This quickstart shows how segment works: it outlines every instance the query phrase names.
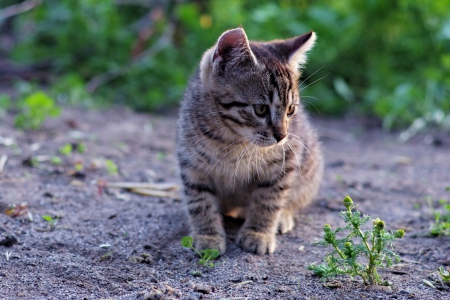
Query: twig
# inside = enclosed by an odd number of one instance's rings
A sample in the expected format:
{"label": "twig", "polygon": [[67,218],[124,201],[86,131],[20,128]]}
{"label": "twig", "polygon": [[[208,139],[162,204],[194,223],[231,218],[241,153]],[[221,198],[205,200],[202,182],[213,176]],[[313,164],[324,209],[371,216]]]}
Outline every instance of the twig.
{"label": "twig", "polygon": [[158,190],[141,188],[134,188],[129,190],[131,192],[142,195],[148,196],[163,197],[167,197],[172,198],[179,199],[179,197],[176,193]]}
{"label": "twig", "polygon": [[5,165],[8,158],[9,157],[5,154],[3,154],[0,158],[0,173],[2,173]]}
{"label": "twig", "polygon": [[0,20],[5,19],[18,14],[26,12],[34,8],[42,3],[42,0],[27,0],[21,3],[9,6],[1,10],[0,11]]}
{"label": "twig", "polygon": [[238,282],[240,283],[233,284],[230,286],[241,286],[252,283],[254,282],[251,280],[247,280],[249,281]]}
{"label": "twig", "polygon": [[149,189],[165,191],[176,190],[178,189],[178,186],[174,184],[170,183],[151,183],[131,182],[107,182],[104,187],[113,188],[120,188],[131,189],[138,188]]}
{"label": "twig", "polygon": [[97,89],[102,85],[116,78],[121,76],[127,72],[132,68],[137,65],[139,65],[144,58],[152,57],[169,45],[170,45],[175,27],[174,23],[169,23],[166,28],[164,32],[154,44],[148,49],[135,56],[131,61],[124,65],[114,69],[108,71],[93,78],[87,83],[86,87],[89,92],[93,92]]}

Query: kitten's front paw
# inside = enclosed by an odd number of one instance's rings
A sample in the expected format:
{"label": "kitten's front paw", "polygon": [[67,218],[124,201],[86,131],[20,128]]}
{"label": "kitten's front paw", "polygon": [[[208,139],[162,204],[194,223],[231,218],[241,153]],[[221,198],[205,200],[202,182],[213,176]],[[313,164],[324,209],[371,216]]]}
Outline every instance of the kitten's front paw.
{"label": "kitten's front paw", "polygon": [[194,247],[199,251],[201,251],[207,249],[215,249],[219,250],[220,254],[224,254],[226,250],[226,244],[225,239],[221,236],[211,236],[201,235],[198,235],[194,236]]}
{"label": "kitten's front paw", "polygon": [[239,233],[237,239],[237,244],[241,246],[244,250],[262,255],[268,253],[273,253],[276,247],[276,238],[274,234],[257,232],[245,229],[242,229]]}

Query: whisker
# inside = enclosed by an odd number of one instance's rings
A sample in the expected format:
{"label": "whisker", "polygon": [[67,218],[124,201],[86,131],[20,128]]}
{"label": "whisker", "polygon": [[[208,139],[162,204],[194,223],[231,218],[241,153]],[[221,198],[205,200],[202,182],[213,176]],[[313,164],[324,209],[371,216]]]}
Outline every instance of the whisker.
{"label": "whisker", "polygon": [[296,158],[298,166],[299,171],[300,175],[302,171],[301,168],[300,162],[298,157],[291,142],[290,140],[289,142],[289,138],[286,143],[289,148],[294,154]]}
{"label": "whisker", "polygon": [[250,156],[248,160],[247,166],[249,175],[247,178],[247,183],[251,182],[250,181],[250,175],[253,168],[250,167],[252,166],[250,166],[252,158],[257,146],[256,145],[255,143],[253,146],[253,150],[251,151]]}
{"label": "whisker", "polygon": [[309,150],[306,146],[306,145],[302,143],[299,137],[294,134],[290,133],[288,134],[291,135],[294,137],[293,140],[296,141],[302,145],[309,154],[314,162],[315,162],[314,158],[310,151]]}
{"label": "whisker", "polygon": [[255,137],[245,148],[242,152],[238,159],[233,176],[233,192],[234,190],[234,185],[238,168],[241,161],[245,154],[248,150],[251,145],[253,144],[256,139]]}
{"label": "whisker", "polygon": [[[317,111],[320,115],[320,112],[317,108],[312,102],[304,100],[302,100],[302,102],[308,104],[308,105],[312,105]],[[318,98],[312,97],[310,98],[314,98],[316,99]],[[304,95],[302,98],[305,97]]]}
{"label": "whisker", "polygon": [[316,80],[302,88],[299,90],[301,91],[310,86],[318,81],[322,80],[324,78],[329,75],[330,72],[327,73],[327,74],[320,78]]}
{"label": "whisker", "polygon": [[300,85],[304,82],[306,81],[315,74],[323,68],[327,63],[327,62],[323,64],[319,69],[314,72],[304,80],[300,83]]}
{"label": "whisker", "polygon": [[217,164],[225,157],[230,153],[236,149],[242,144],[243,144],[248,137],[244,137],[234,142],[227,146],[216,154],[217,155],[221,153],[230,147],[237,143],[238,143],[236,146],[231,149],[218,159],[217,160],[215,164],[210,166],[206,174],[208,175]]}

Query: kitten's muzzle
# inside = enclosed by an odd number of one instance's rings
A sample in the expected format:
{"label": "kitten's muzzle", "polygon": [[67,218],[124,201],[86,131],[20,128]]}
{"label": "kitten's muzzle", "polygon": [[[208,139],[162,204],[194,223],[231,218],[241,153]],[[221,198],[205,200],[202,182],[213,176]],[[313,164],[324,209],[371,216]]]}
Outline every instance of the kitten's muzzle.
{"label": "kitten's muzzle", "polygon": [[277,142],[279,142],[284,139],[287,135],[287,131],[282,129],[281,130],[279,129],[274,128],[273,133],[273,135]]}

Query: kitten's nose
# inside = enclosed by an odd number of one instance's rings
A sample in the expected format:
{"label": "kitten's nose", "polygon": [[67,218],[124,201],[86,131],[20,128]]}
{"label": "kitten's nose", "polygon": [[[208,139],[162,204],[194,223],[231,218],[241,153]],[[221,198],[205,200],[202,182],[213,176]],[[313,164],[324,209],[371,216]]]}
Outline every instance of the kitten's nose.
{"label": "kitten's nose", "polygon": [[273,135],[277,141],[278,142],[279,142],[284,139],[287,135],[287,133],[279,132],[280,131],[275,131]]}

